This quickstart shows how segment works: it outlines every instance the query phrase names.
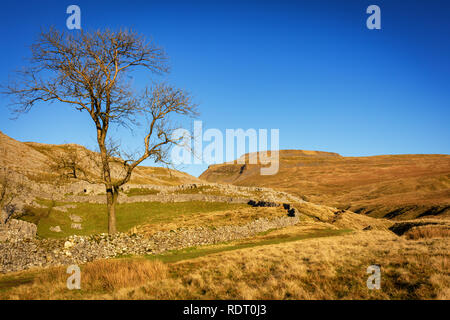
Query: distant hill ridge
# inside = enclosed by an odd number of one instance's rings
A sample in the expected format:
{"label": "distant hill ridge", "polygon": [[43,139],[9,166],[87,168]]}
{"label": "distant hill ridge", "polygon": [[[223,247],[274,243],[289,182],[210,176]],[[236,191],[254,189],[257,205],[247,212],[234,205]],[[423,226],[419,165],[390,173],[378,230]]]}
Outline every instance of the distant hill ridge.
{"label": "distant hill ridge", "polygon": [[386,155],[363,157],[345,157],[336,153],[317,151],[293,150],[279,150],[279,171],[276,175],[260,176],[261,164],[248,164],[248,154],[240,157],[247,160],[245,164],[231,162],[222,164],[212,165],[200,175],[201,179],[211,182],[222,183],[230,183],[235,185],[268,187],[291,193],[313,202],[350,210],[356,212],[368,214],[375,217],[382,217],[404,219],[428,216],[446,216],[450,214],[450,155],[431,154],[427,155],[418,154],[404,155]]}

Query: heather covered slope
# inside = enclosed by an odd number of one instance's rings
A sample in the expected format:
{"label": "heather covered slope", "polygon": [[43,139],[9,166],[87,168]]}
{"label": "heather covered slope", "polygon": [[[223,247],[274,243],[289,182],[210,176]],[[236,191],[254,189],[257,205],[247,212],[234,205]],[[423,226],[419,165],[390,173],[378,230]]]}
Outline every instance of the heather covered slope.
{"label": "heather covered slope", "polygon": [[450,155],[388,155],[365,157],[343,157],[334,153],[304,151],[300,150],[281,150],[280,155],[279,171],[276,175],[268,176],[260,175],[260,164],[233,164],[229,163],[210,166],[200,177],[207,181],[221,183],[230,183],[238,185],[270,187],[292,193],[314,203],[318,203],[347,209],[355,212],[368,214],[375,217],[382,217],[402,219],[408,219],[427,216],[444,217],[450,215]]}

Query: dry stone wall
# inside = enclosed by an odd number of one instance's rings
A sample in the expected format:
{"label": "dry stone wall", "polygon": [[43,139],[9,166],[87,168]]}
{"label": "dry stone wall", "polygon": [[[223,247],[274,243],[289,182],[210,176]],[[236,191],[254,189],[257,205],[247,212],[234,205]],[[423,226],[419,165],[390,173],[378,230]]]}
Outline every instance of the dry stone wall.
{"label": "dry stone wall", "polygon": [[[253,206],[280,206],[282,202],[288,216],[271,219],[258,219],[243,225],[222,226],[214,229],[205,227],[187,228],[157,233],[148,238],[138,234],[129,234],[121,233],[113,235],[104,234],[88,236],[72,236],[64,240],[46,239],[40,240],[35,238],[37,226],[33,224],[18,220],[12,219],[6,224],[0,225],[0,269],[2,273],[27,269],[35,267],[43,267],[59,265],[80,264],[98,259],[114,257],[125,254],[137,255],[162,253],[166,251],[247,238],[264,231],[295,225],[299,220],[296,210],[289,203],[303,201],[294,196],[267,188],[249,187],[239,187],[231,185],[207,184],[190,184],[170,187],[147,185],[138,186],[142,188],[160,190],[157,194],[133,196],[129,197],[124,194],[119,197],[119,203],[152,201],[165,202],[200,201],[238,203],[246,203]],[[61,193],[52,198],[71,202],[84,202],[105,203],[105,195],[95,194],[103,189],[97,188],[84,196],[70,195],[63,193],[71,190],[61,189]],[[73,227],[81,228],[81,221],[78,216],[72,215]],[[65,205],[54,208],[65,212],[74,205]],[[78,184],[73,190],[85,190],[83,184]],[[199,187],[206,187],[209,191],[213,190],[213,194],[208,194]],[[130,185],[124,188],[124,192],[137,186]]]}
{"label": "dry stone wall", "polygon": [[22,270],[37,267],[43,267],[86,263],[98,259],[115,257],[119,255],[129,254],[133,255],[158,254],[170,250],[179,249],[246,238],[268,230],[282,228],[299,223],[299,217],[279,217],[274,219],[259,219],[243,225],[224,226],[213,229],[202,227],[181,229],[164,232],[159,232],[147,238],[137,234],[130,234],[120,233],[113,235],[104,234],[88,236],[72,236],[63,240],[56,240],[46,239],[42,240],[23,238],[16,241],[6,241],[0,242],[0,272],[3,273]]}
{"label": "dry stone wall", "polygon": [[[121,194],[118,199],[118,203],[151,202],[175,202],[198,201],[216,202],[239,203],[247,203],[256,197],[261,201],[276,202],[303,202],[303,200],[290,194],[268,188],[252,187],[243,187],[231,185],[211,184],[184,184],[186,185],[172,186],[144,185],[125,185],[121,191],[126,192],[132,189],[145,189],[154,190],[159,192],[155,194],[128,196],[125,194]],[[106,198],[104,195],[92,194],[84,195],[68,195],[60,200],[72,202],[106,203]],[[201,187],[208,187],[208,192],[201,192]]]}

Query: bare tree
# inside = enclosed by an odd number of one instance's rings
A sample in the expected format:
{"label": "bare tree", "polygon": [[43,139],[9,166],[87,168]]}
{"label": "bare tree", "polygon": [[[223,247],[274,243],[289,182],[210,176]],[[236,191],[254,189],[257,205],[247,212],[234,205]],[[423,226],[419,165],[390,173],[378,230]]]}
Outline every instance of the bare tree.
{"label": "bare tree", "polygon": [[[186,92],[165,83],[155,83],[141,94],[133,92],[129,79],[130,72],[139,68],[153,74],[163,74],[168,72],[167,57],[163,50],[152,42],[132,31],[125,30],[115,31],[108,30],[91,32],[82,31],[68,35],[55,29],[42,32],[37,42],[33,45],[30,66],[17,73],[16,82],[10,83],[4,92],[12,96],[13,110],[19,114],[29,111],[36,103],[58,101],[69,105],[80,111],[87,112],[95,125],[101,164],[98,176],[90,179],[91,183],[103,183],[106,188],[108,215],[108,233],[116,233],[116,218],[115,207],[118,197],[119,187],[128,182],[134,169],[143,161],[150,158],[157,162],[169,164],[168,149],[180,141],[172,137],[172,133],[176,128],[171,121],[172,115],[192,116],[196,115],[196,106]],[[108,150],[107,141],[110,128],[115,125],[124,126],[133,130],[140,126],[144,127],[145,132],[142,151],[138,157],[122,160],[112,156],[115,150]],[[121,165],[123,174],[113,177],[112,172],[112,165]],[[145,125],[140,124],[145,119]]]}
{"label": "bare tree", "polygon": [[67,179],[77,179],[81,172],[85,172],[81,165],[81,161],[80,157],[79,152],[77,152],[76,148],[66,148],[64,151],[59,153],[52,157],[52,163],[50,163],[50,169],[55,172],[59,173],[60,176]]}

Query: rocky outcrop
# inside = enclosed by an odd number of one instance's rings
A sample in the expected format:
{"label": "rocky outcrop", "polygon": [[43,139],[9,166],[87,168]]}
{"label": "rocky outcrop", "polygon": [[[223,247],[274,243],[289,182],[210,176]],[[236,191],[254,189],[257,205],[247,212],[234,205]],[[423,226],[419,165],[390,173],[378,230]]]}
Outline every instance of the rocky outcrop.
{"label": "rocky outcrop", "polygon": [[6,223],[0,224],[0,242],[15,242],[20,241],[26,239],[33,239],[36,235],[37,227],[35,224],[20,220],[15,219],[11,219]]}

